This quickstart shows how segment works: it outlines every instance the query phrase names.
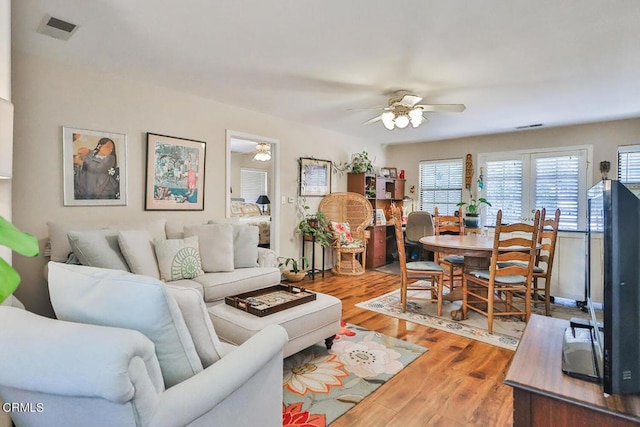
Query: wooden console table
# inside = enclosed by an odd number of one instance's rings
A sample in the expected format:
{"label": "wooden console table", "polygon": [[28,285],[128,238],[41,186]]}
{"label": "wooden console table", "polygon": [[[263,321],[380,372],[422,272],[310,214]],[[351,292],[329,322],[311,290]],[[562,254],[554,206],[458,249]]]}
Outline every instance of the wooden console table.
{"label": "wooden console table", "polygon": [[505,383],[513,387],[514,409],[514,426],[637,426],[640,422],[640,394],[604,396],[600,385],[567,376],[561,371],[562,342],[564,331],[569,325],[569,321],[532,314],[506,376]]}

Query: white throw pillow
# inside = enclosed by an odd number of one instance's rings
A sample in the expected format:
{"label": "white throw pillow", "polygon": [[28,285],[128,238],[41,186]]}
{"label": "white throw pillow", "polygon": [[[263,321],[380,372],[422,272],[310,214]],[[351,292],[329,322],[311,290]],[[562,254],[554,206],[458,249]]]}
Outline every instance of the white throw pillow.
{"label": "white throw pillow", "polygon": [[156,256],[158,263],[160,275],[160,279],[164,281],[169,281],[194,278],[203,274],[202,265],[199,251],[198,236],[194,236],[183,239],[174,239],[154,240]]}
{"label": "white throw pillow", "polygon": [[90,324],[137,330],[154,342],[156,352],[166,387],[170,387],[183,381],[204,369],[188,329],[177,303],[166,291],[164,283],[151,277],[136,275],[122,271],[49,262],[49,288],[53,307],[58,319]]}
{"label": "white throw pillow", "polygon": [[233,226],[230,224],[205,224],[207,225],[185,226],[184,233],[185,237],[197,236],[201,259],[203,272],[211,272],[234,271],[234,255]]}
{"label": "white throw pillow", "polygon": [[160,278],[153,239],[149,232],[145,230],[127,230],[118,232],[118,244],[123,255],[132,272],[136,274],[140,274],[152,277],[158,279]]}
{"label": "white throw pillow", "polygon": [[189,331],[199,357],[205,369],[223,357],[226,353],[224,346],[220,341],[216,333],[202,296],[196,289],[167,285],[165,287],[168,294],[176,301],[185,321],[187,327]]}
{"label": "white throw pillow", "polygon": [[234,229],[234,268],[240,268],[255,267],[257,266],[259,235],[259,229],[257,226],[249,225],[233,225]]}
{"label": "white throw pillow", "polygon": [[96,267],[130,271],[128,266],[120,250],[118,243],[118,232],[113,230],[105,230],[73,231],[69,231],[68,236],[69,242],[73,251],[82,265]]}

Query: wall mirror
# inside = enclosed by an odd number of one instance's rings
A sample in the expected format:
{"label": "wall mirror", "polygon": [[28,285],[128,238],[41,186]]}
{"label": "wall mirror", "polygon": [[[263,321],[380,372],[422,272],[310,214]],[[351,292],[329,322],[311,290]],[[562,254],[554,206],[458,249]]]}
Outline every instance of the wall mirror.
{"label": "wall mirror", "polygon": [[278,253],[279,245],[279,205],[280,197],[278,140],[262,136],[227,130],[226,139],[226,217],[241,222],[258,226],[260,234],[260,246],[272,249]]}

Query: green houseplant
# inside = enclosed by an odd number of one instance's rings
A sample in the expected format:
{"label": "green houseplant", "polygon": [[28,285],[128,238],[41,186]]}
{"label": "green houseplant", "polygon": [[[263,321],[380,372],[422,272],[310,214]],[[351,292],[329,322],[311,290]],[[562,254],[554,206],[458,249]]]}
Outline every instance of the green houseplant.
{"label": "green houseplant", "polygon": [[464,222],[465,227],[472,228],[479,228],[479,217],[481,208],[483,204],[489,206],[493,206],[484,197],[476,198],[470,193],[470,197],[468,202],[460,201],[456,206],[466,206],[466,211],[465,215]]}
{"label": "green houseplant", "polygon": [[[34,256],[38,255],[38,243],[35,237],[27,233],[21,231],[5,219],[0,216],[0,245],[5,246],[25,256]],[[20,277],[16,270],[3,259],[0,257],[0,304],[16,290],[20,282]]]}
{"label": "green houseplant", "polygon": [[279,267],[285,267],[290,269],[283,271],[283,275],[291,282],[296,282],[300,281],[305,278],[306,273],[306,269],[309,265],[309,260],[305,257],[296,258],[286,257],[278,257]]}
{"label": "green houseplant", "polygon": [[315,237],[315,241],[325,248],[331,246],[333,235],[329,227],[329,222],[324,213],[319,211],[315,213],[309,213],[310,207],[306,205],[302,206],[303,214],[302,212],[303,219],[298,224],[296,231],[311,238]]}
{"label": "green houseplant", "polygon": [[369,157],[367,150],[363,150],[359,153],[352,154],[350,162],[338,163],[334,163],[334,171],[341,173],[347,172],[356,173],[373,173],[374,169],[372,161]]}

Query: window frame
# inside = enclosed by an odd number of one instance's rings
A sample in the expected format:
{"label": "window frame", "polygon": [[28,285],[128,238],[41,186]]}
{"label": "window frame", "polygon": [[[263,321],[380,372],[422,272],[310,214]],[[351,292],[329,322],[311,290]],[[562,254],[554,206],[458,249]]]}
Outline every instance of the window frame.
{"label": "window frame", "polygon": [[[464,173],[465,167],[464,158],[454,158],[426,160],[421,160],[419,163],[418,178],[418,204],[419,210],[423,211],[423,204],[431,204],[431,202],[423,202],[422,195],[424,191],[457,191],[458,187],[452,188],[440,188],[434,187],[423,190],[423,176],[422,169],[423,165],[449,164],[458,163],[459,161],[461,171],[460,188],[460,196],[457,203],[462,199],[462,192],[464,188]],[[449,209],[443,210],[439,208],[440,213],[444,215],[448,214],[453,215],[455,210],[457,212],[457,206],[449,214]],[[456,206],[448,203],[446,203],[447,208]],[[437,206],[434,202],[433,206]],[[433,211],[429,212],[433,214]],[[425,211],[429,211],[425,209]]]}
{"label": "window frame", "polygon": [[[589,145],[575,145],[577,146],[554,147],[539,148],[524,150],[478,153],[477,173],[479,176],[481,168],[486,168],[487,161],[517,159],[523,159],[522,208],[522,215],[521,220],[525,222],[532,221],[535,210],[535,192],[536,188],[534,180],[535,170],[535,162],[536,158],[571,156],[577,156],[583,159],[583,168],[579,164],[578,193],[578,216],[576,229],[560,229],[564,231],[586,231],[587,190],[592,182],[593,147]],[[487,225],[486,209],[483,209],[481,215],[482,223]],[[486,197],[486,186],[479,191],[481,197]]]}
{"label": "window frame", "polygon": [[268,195],[268,171],[263,169],[253,168],[244,168],[240,167],[240,194],[244,201],[248,203],[256,203],[258,196],[253,200],[247,200],[244,193],[244,182],[243,175],[245,172],[256,173],[256,174],[261,173],[264,177],[264,187],[263,191],[257,196],[264,195]]}

